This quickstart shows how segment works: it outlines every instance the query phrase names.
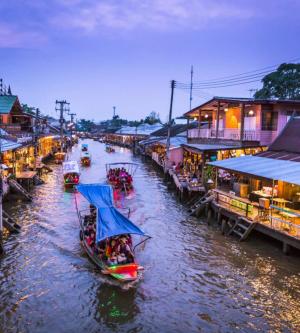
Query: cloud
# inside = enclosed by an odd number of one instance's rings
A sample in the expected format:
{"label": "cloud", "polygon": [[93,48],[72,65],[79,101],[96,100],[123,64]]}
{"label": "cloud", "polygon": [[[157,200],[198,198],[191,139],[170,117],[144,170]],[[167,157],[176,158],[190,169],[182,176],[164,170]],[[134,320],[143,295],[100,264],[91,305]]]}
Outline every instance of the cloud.
{"label": "cloud", "polygon": [[235,0],[218,0],[214,1],[204,0],[138,0],[116,1],[78,0],[55,0],[63,8],[62,13],[53,18],[52,23],[68,28],[77,28],[86,32],[93,32],[103,28],[129,30],[140,28],[159,30],[176,30],[180,28],[189,27],[193,29],[199,29],[211,22],[222,21],[228,19],[248,19],[256,15],[255,12],[243,5],[238,7]]}
{"label": "cloud", "polygon": [[27,31],[12,25],[0,22],[0,48],[31,48],[41,44],[45,43],[46,39],[43,35],[35,31]]}

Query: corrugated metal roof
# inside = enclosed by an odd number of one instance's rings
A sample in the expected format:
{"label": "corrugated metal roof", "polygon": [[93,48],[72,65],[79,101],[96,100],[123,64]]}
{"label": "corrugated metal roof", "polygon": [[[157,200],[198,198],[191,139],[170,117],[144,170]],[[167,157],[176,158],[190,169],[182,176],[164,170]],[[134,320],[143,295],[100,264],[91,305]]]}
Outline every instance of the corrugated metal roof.
{"label": "corrugated metal roof", "polygon": [[247,148],[242,145],[243,144],[238,143],[234,145],[215,144],[195,144],[187,143],[183,145],[187,148],[190,148],[201,151],[201,152],[206,151],[210,151],[227,150],[243,148]]}
{"label": "corrugated metal roof", "polygon": [[273,180],[279,180],[290,183],[300,185],[300,163],[291,161],[283,160],[276,160],[274,159],[256,156],[242,156],[244,157],[233,158],[220,161],[213,162],[209,162],[208,164],[216,167],[225,169],[250,175],[256,177],[263,178]]}
{"label": "corrugated metal roof", "polygon": [[[179,147],[182,145],[187,143],[187,139],[186,137],[176,136],[175,137],[171,137],[170,140],[170,146],[174,148]],[[166,145],[167,141],[166,137],[165,139],[160,140],[159,143]]]}
{"label": "corrugated metal roof", "polygon": [[142,124],[137,127],[125,126],[122,127],[122,128],[115,132],[116,134],[133,135],[149,135],[153,132],[158,130],[163,127],[162,126],[161,124],[156,124],[152,125],[146,124]]}
{"label": "corrugated metal roof", "polygon": [[1,138],[0,139],[1,152],[5,152],[7,151],[16,149],[22,146],[22,145],[16,142],[9,140]]}
{"label": "corrugated metal roof", "polygon": [[11,110],[13,106],[17,99],[17,96],[11,95],[0,95],[0,114],[8,114]]}
{"label": "corrugated metal roof", "polygon": [[279,135],[272,143],[269,148],[269,150],[274,151],[283,151],[293,153],[300,153],[300,117],[294,117],[289,120],[289,121]]}
{"label": "corrugated metal roof", "polygon": [[159,141],[159,140],[163,139],[162,137],[158,137],[154,136],[155,137],[150,136],[150,137],[141,141],[139,141],[139,145],[147,145],[152,144]]}

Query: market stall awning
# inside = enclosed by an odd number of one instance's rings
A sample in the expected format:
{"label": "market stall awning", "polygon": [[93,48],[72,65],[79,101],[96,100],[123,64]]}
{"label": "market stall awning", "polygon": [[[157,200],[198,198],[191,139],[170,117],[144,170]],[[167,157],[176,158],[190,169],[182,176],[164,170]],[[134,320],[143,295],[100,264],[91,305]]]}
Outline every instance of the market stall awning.
{"label": "market stall awning", "polygon": [[184,143],[183,145],[184,147],[197,153],[197,152],[214,151],[227,150],[231,150],[245,148],[241,143],[236,144],[232,145],[216,144],[200,144]]}
{"label": "market stall awning", "polygon": [[10,150],[14,150],[22,146],[20,143],[14,142],[14,141],[1,138],[0,139],[0,146],[1,152],[5,152]]}
{"label": "market stall awning", "polygon": [[278,160],[270,158],[255,156],[249,156],[228,159],[220,161],[206,163],[209,165],[219,168],[234,172],[246,174],[250,176],[278,181],[279,180],[289,183],[293,184],[300,185],[300,163],[286,160]]}
{"label": "market stall awning", "polygon": [[93,205],[97,208],[96,242],[99,242],[107,238],[119,235],[126,234],[135,234],[145,236],[144,232],[116,209],[113,204],[113,194],[112,187],[108,185],[96,184],[83,184],[77,186],[78,191]]}

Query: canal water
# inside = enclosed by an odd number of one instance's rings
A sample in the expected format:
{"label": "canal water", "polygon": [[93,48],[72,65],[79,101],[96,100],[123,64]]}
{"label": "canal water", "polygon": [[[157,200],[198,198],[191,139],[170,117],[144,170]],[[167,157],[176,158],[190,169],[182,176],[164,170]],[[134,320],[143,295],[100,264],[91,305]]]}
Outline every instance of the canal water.
{"label": "canal water", "polygon": [[[169,191],[160,174],[150,163],[145,163],[125,148],[116,148],[116,153],[106,153],[103,144],[88,140],[93,159],[91,167],[82,170],[81,181],[85,183],[105,181],[105,162],[132,161],[140,164],[134,179],[135,191],[129,198],[122,199],[121,205],[131,207],[131,219],[153,237],[137,253],[138,262],[145,267],[142,279],[136,284],[125,287],[101,275],[84,254],[79,243],[79,229],[75,207],[74,194],[63,189],[61,166],[51,165],[53,172],[45,176],[46,183],[35,188],[33,203],[16,202],[5,208],[22,224],[22,234],[10,237],[5,244],[7,255],[0,263],[0,332],[28,332],[32,333],[67,332],[268,332],[300,332],[300,281],[299,258],[283,256],[279,248],[260,239],[239,243],[234,238],[221,236],[219,231],[200,220],[190,219],[184,207],[179,204],[174,195]],[[68,159],[79,159],[79,146],[74,148]],[[78,199],[80,207],[86,204],[83,200]]]}

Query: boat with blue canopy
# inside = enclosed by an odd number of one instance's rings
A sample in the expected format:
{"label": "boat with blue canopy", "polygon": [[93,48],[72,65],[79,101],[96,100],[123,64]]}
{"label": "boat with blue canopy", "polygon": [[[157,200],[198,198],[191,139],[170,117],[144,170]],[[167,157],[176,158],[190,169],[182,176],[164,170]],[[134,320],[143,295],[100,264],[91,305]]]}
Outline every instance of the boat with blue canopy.
{"label": "boat with blue canopy", "polygon": [[85,144],[85,143],[81,145],[81,151],[83,152],[88,151],[88,144]]}
{"label": "boat with blue canopy", "polygon": [[[83,184],[76,187],[78,191],[90,204],[90,208],[82,211],[77,210],[80,224],[80,236],[81,244],[92,261],[101,269],[102,273],[107,274],[123,282],[136,280],[142,267],[137,264],[134,253],[136,247],[151,237],[147,235],[127,217],[123,214],[114,206],[113,191],[111,185],[95,184]],[[136,235],[143,238],[140,242],[133,246],[132,235]]]}

